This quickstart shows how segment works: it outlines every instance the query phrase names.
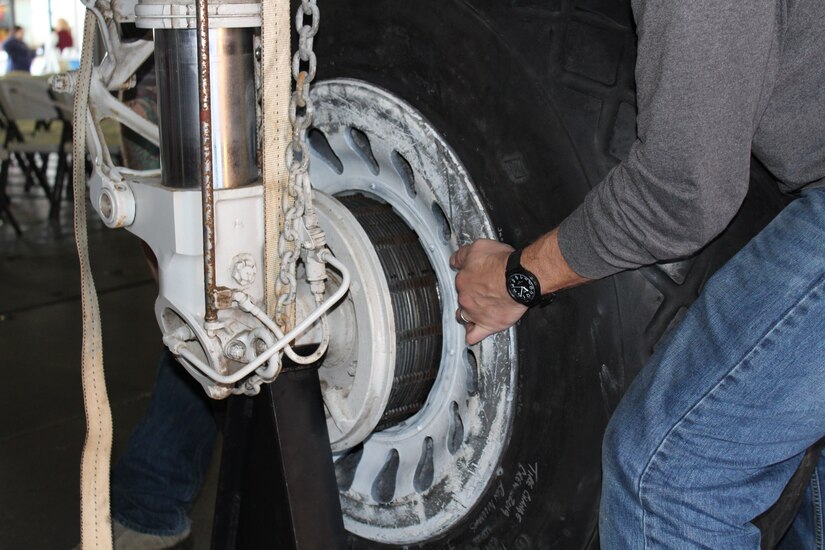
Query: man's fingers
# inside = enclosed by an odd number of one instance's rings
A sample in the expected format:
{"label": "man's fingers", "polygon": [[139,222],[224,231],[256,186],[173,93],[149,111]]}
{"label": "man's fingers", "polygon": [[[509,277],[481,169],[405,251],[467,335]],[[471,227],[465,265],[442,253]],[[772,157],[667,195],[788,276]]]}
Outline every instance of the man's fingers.
{"label": "man's fingers", "polygon": [[450,259],[450,267],[457,270],[462,268],[465,262],[470,249],[470,245],[463,245],[454,253],[452,255]]}
{"label": "man's fingers", "polygon": [[493,332],[482,328],[481,328],[472,321],[472,320],[463,309],[459,307],[456,311],[455,316],[457,322],[465,328],[465,337],[466,341],[469,345],[473,345]]}
{"label": "man's fingers", "polygon": [[463,310],[459,307],[456,311],[455,316],[457,322],[462,325],[468,325],[472,324],[472,321]]}
{"label": "man's fingers", "polygon": [[465,340],[468,345],[473,345],[479,342],[488,336],[494,333],[494,332],[482,326],[474,324],[468,324],[466,328],[467,328],[466,336]]}

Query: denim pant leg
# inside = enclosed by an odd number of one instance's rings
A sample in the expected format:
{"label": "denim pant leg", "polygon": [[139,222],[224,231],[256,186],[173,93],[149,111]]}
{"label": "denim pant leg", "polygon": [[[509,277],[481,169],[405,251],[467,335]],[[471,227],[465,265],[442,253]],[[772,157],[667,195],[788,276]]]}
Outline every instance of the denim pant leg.
{"label": "denim pant leg", "polygon": [[812,476],[812,480],[806,491],[798,514],[790,528],[777,547],[780,550],[825,550],[825,526],[823,518],[823,490],[825,490],[825,451],[820,459]]}
{"label": "denim pant leg", "polygon": [[608,425],[603,448],[603,487],[600,520],[601,547],[611,550],[653,548],[759,549],[759,530],[749,522],[774,502],[797,467],[806,448],[825,434],[825,189],[811,190],[795,201],[714,276],[675,332],[664,340],[626,394]]}
{"label": "denim pant leg", "polygon": [[199,490],[213,451],[217,430],[209,399],[202,389],[176,361],[171,353],[165,350],[162,356],[148,410],[130,437],[124,453],[112,470],[112,510],[114,519],[136,531],[160,535],[175,535],[186,531],[190,528],[188,512]]}

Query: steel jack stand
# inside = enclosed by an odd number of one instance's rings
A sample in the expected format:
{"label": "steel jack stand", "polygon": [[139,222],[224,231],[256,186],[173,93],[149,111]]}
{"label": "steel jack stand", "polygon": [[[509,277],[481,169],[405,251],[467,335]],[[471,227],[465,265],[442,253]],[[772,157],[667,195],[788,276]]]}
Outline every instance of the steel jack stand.
{"label": "steel jack stand", "polygon": [[298,368],[289,364],[285,357],[284,372],[271,384],[262,386],[260,395],[253,397],[232,397],[228,405],[224,427],[223,447],[211,550],[308,550],[345,548],[346,540],[319,382],[317,366]]}

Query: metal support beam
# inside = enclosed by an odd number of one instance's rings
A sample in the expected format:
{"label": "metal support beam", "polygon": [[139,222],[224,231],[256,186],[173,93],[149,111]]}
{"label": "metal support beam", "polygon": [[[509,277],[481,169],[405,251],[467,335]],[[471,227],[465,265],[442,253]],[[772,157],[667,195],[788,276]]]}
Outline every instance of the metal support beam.
{"label": "metal support beam", "polygon": [[234,397],[230,399],[225,422],[222,460],[213,532],[212,550],[258,550],[262,549],[299,550],[345,548],[346,540],[326,425],[317,369],[313,367],[297,369],[286,366],[284,372],[271,384],[263,386],[260,395],[253,397]]}

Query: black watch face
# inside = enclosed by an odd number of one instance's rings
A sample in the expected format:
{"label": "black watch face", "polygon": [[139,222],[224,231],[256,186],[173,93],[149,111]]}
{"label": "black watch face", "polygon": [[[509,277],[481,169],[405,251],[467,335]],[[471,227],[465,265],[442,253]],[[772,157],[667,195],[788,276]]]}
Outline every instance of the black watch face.
{"label": "black watch face", "polygon": [[530,277],[519,273],[514,273],[509,276],[507,280],[508,293],[516,300],[526,305],[530,304],[536,298],[537,292],[536,286]]}

